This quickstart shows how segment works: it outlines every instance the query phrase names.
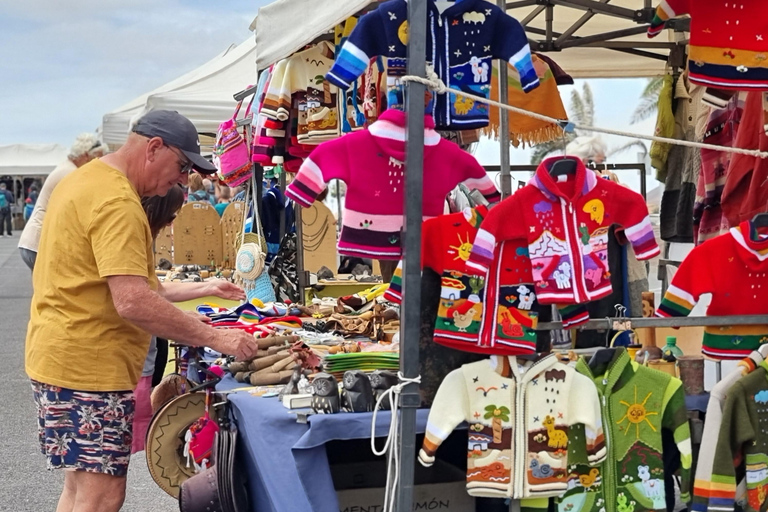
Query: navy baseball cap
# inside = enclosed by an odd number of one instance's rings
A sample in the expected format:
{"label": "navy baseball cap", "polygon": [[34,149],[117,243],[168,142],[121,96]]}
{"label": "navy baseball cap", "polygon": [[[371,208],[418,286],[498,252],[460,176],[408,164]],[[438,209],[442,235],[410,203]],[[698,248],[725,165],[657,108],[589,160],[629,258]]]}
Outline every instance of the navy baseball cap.
{"label": "navy baseball cap", "polygon": [[200,144],[196,128],[191,121],[176,111],[164,110],[153,110],[141,117],[131,131],[149,138],[160,137],[166,145],[175,147],[182,151],[187,158],[192,162],[194,169],[203,174],[212,174],[216,172],[216,167],[200,155]]}

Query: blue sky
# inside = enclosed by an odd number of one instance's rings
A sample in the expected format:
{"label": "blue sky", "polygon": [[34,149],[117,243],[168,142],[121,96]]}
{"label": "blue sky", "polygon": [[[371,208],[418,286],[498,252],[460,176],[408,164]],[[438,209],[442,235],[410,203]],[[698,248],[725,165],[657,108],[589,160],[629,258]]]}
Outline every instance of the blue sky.
{"label": "blue sky", "polygon": [[[252,35],[248,28],[259,7],[270,0],[228,0],[221,2],[198,0],[132,0],[128,2],[113,0],[34,0],[32,9],[27,1],[0,1],[0,47],[6,49],[0,63],[0,144],[27,143],[59,143],[67,147],[78,133],[96,130],[104,114],[206,62],[233,43],[239,43]],[[596,123],[600,126],[652,134],[654,119],[632,127],[628,123],[646,80],[590,80],[596,104]],[[476,154],[483,164],[498,164],[498,144],[484,140]],[[512,163],[529,163],[529,151],[511,149]],[[638,161],[635,150],[611,158],[617,162]],[[607,136],[605,140],[610,148],[622,144],[625,139]],[[567,108],[572,87],[560,87],[561,95]]]}

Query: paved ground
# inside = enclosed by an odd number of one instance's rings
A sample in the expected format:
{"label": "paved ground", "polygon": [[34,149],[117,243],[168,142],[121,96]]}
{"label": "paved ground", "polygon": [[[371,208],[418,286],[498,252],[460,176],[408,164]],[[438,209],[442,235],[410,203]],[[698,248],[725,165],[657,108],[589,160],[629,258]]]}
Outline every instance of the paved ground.
{"label": "paved ground", "polygon": [[[0,511],[27,512],[54,511],[63,480],[61,472],[48,472],[45,468],[45,462],[37,447],[35,410],[28,379],[24,371],[24,341],[32,293],[31,274],[20,258],[16,248],[19,232],[12,238],[0,238],[0,352],[5,354],[5,369],[0,380]],[[168,512],[178,510],[177,502],[166,494],[154,483],[147,469],[144,454],[140,453],[133,457],[129,471],[127,499],[122,510],[128,512]]]}

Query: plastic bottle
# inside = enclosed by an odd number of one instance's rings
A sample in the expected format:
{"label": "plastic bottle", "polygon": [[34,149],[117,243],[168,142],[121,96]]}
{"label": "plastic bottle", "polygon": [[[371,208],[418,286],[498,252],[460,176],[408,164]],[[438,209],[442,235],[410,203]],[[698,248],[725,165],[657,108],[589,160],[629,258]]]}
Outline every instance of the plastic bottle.
{"label": "plastic bottle", "polygon": [[683,351],[676,345],[676,337],[672,336],[668,336],[666,339],[666,345],[662,349],[663,359],[670,360],[671,355],[675,360],[680,357],[684,355]]}

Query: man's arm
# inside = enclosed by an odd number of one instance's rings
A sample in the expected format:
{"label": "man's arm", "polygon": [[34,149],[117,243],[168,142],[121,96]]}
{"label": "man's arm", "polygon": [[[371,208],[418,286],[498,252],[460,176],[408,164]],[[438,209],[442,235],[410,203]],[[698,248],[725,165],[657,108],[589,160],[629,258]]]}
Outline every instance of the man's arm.
{"label": "man's arm", "polygon": [[256,353],[258,346],[253,336],[241,330],[217,330],[184,313],[151,289],[145,277],[121,275],[106,277],[116,310],[123,319],[152,334],[192,346],[207,346],[225,354],[234,355],[240,359],[251,359]]}
{"label": "man's arm", "polygon": [[245,292],[238,286],[225,280],[217,279],[213,279],[205,282],[195,283],[167,282],[158,285],[158,294],[169,302],[181,302],[208,296],[213,296],[225,299],[234,300],[244,300],[246,296]]}

